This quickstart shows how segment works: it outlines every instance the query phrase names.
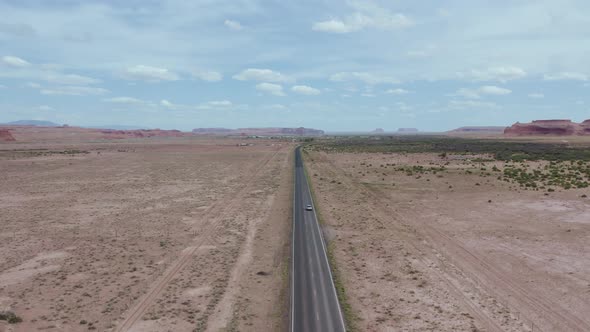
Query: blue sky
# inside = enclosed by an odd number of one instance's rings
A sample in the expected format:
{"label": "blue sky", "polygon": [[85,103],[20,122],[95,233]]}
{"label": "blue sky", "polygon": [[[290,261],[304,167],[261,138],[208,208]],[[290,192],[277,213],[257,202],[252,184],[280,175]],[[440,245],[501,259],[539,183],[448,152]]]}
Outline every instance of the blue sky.
{"label": "blue sky", "polygon": [[98,1],[0,0],[0,122],[24,119],[39,119],[74,125],[96,126],[119,124],[187,130],[198,127],[303,126],[333,131],[387,129],[412,126],[429,132],[469,125],[504,125],[544,118],[569,118],[579,121],[590,117],[590,2],[585,0],[355,1],[310,0],[286,1],[230,0]]}

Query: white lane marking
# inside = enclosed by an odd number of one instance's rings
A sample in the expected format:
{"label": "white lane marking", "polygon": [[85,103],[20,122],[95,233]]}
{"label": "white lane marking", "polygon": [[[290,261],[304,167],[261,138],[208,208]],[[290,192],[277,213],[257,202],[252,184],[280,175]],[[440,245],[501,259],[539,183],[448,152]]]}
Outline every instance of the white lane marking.
{"label": "white lane marking", "polygon": [[325,313],[326,317],[329,317],[326,322],[328,330],[333,331],[334,327],[332,314],[329,306],[330,298],[326,290],[326,286],[323,282],[328,276],[324,274],[324,266],[319,262],[321,261],[319,252],[320,250],[317,242],[321,241],[321,237],[318,241],[319,235],[320,234],[316,234],[316,231],[311,231],[311,237],[312,249],[315,256],[320,278],[319,286],[322,294],[322,298],[324,299],[322,307]]}
{"label": "white lane marking", "polygon": [[295,150],[295,155],[293,173],[293,203],[292,226],[292,240],[291,244],[292,248],[291,263],[291,309],[291,322],[290,331],[294,332],[295,313],[294,306],[294,298],[295,276],[294,266],[295,256],[295,223],[296,203],[297,171],[297,146]]}
{"label": "white lane marking", "polygon": [[[334,294],[337,303],[340,321],[343,331],[346,331],[346,329],[340,305],[335,287],[331,270],[327,257],[327,253],[324,242],[323,235],[319,227],[318,219],[317,218],[315,205],[313,201],[313,197],[311,194],[310,187],[305,176],[305,180],[307,185],[308,192],[311,202],[315,219],[315,223],[321,238],[321,240],[324,256],[323,254],[330,276],[330,280]],[[303,161],[301,156],[301,161],[303,166]]]}

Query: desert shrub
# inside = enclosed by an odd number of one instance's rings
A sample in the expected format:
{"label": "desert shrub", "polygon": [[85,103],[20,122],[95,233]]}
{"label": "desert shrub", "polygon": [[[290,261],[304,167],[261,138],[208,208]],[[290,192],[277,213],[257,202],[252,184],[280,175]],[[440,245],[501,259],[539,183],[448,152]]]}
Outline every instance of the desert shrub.
{"label": "desert shrub", "polygon": [[0,320],[6,321],[11,324],[14,324],[22,322],[22,319],[13,312],[9,311],[4,311],[0,312]]}

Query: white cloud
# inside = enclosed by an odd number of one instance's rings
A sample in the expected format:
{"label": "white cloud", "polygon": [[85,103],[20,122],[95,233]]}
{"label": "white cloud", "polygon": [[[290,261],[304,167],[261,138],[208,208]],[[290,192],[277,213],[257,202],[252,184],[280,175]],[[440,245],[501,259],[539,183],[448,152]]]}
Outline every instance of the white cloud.
{"label": "white cloud", "polygon": [[213,107],[228,107],[233,105],[231,101],[225,100],[221,100],[223,101],[210,101],[205,104]]}
{"label": "white cloud", "polygon": [[45,111],[50,111],[55,109],[47,105],[42,105],[38,107],[38,110]]}
{"label": "white cloud", "polygon": [[396,89],[390,89],[386,91],[387,94],[402,95],[408,94],[410,91],[404,89],[398,88]]}
{"label": "white cloud", "polygon": [[501,66],[499,67],[491,67],[486,69],[480,70],[473,70],[467,74],[463,73],[459,73],[458,76],[461,78],[466,78],[471,79],[475,81],[494,81],[505,82],[522,78],[524,78],[527,74],[524,70],[518,67],[510,66]]}
{"label": "white cloud", "polygon": [[113,97],[115,98],[111,98],[103,99],[103,101],[111,103],[124,104],[142,104],[146,102],[144,101],[136,98],[130,97]]}
{"label": "white cloud", "polygon": [[256,85],[256,89],[259,91],[266,92],[264,93],[269,93],[276,96],[285,96],[285,93],[283,92],[283,88],[281,85],[277,84],[268,83],[264,82],[266,83],[261,83]]}
{"label": "white cloud", "polygon": [[530,98],[537,99],[541,99],[545,97],[545,95],[541,93],[530,93],[532,94],[528,94],[529,99]]}
{"label": "white cloud", "polygon": [[71,74],[51,74],[43,77],[42,79],[49,82],[58,84],[69,85],[84,85],[95,84],[101,82],[100,80],[89,77],[79,75]]}
{"label": "white cloud", "polygon": [[6,65],[14,67],[27,67],[31,65],[30,63],[23,59],[18,57],[12,56],[4,56],[1,58],[1,62]]}
{"label": "white cloud", "polygon": [[291,88],[292,91],[299,94],[308,95],[317,95],[321,94],[321,91],[315,88],[309,86],[303,85],[296,85]]}
{"label": "white cloud", "polygon": [[223,79],[223,75],[221,73],[214,71],[192,71],[192,76],[198,79],[205,80],[203,81],[216,82],[220,81]]}
{"label": "white cloud", "polygon": [[397,79],[391,77],[383,76],[378,75],[366,72],[340,72],[330,76],[329,80],[336,82],[344,82],[358,80],[370,85],[386,83],[400,83]]}
{"label": "white cloud", "polygon": [[230,101],[226,100],[221,100],[219,101],[210,101],[199,105],[195,108],[202,110],[225,109],[233,108],[234,104]]}
{"label": "white cloud", "polygon": [[108,93],[109,91],[105,89],[101,88],[90,87],[72,86],[60,86],[62,87],[46,88],[40,90],[41,94],[48,95],[69,95],[76,96],[97,95],[102,95]]}
{"label": "white cloud", "polygon": [[160,105],[166,108],[171,109],[175,109],[180,107],[181,105],[174,104],[167,100],[164,99],[160,101]]}
{"label": "white cloud", "polygon": [[478,89],[478,93],[489,95],[506,95],[511,93],[512,91],[511,90],[495,86],[483,86]]}
{"label": "white cloud", "polygon": [[373,93],[367,92],[363,93],[360,95],[363,97],[373,98],[377,96]]}
{"label": "white cloud", "polygon": [[459,96],[470,99],[478,99],[481,97],[480,96],[476,89],[461,88],[455,92],[456,93],[451,95],[454,96]]}
{"label": "white cloud", "polygon": [[237,105],[228,100],[222,100],[205,102],[197,105],[192,105],[176,104],[165,99],[160,101],[160,106],[171,110],[180,111],[190,111],[213,110],[221,110],[238,109],[242,109],[247,107],[247,105]]}
{"label": "white cloud", "polygon": [[234,79],[244,81],[249,80],[269,82],[287,82],[292,81],[292,78],[275,71],[268,69],[249,68],[244,70],[240,73],[233,76]]}
{"label": "white cloud", "polygon": [[588,75],[582,73],[572,72],[563,72],[559,73],[550,75],[544,75],[544,80],[550,81],[563,80],[572,80],[585,81],[589,80]]}
{"label": "white cloud", "polygon": [[457,92],[451,96],[459,96],[470,99],[479,99],[483,95],[491,95],[498,96],[510,94],[512,92],[511,90],[495,86],[482,86],[476,89],[462,88],[456,91]]}
{"label": "white cloud", "polygon": [[232,30],[239,31],[239,30],[243,30],[245,28],[238,22],[233,20],[229,20],[227,18],[224,22],[225,26]]}
{"label": "white cloud", "polygon": [[172,72],[167,69],[142,65],[138,65],[136,66],[127,68],[123,74],[123,78],[131,80],[140,80],[152,82],[165,81],[174,81],[179,79],[179,77],[176,73]]}
{"label": "white cloud", "polygon": [[280,104],[270,104],[272,105],[267,105],[263,106],[264,109],[279,110],[287,110],[288,108],[287,106]]}
{"label": "white cloud", "polygon": [[27,82],[25,86],[30,88],[34,88],[38,89],[41,88],[41,85],[37,83],[33,82]]}
{"label": "white cloud", "polygon": [[400,13],[393,13],[388,10],[369,3],[361,2],[349,2],[357,11],[343,19],[337,18],[332,18],[328,20],[317,22],[312,25],[312,30],[316,31],[332,33],[348,33],[358,31],[369,28],[385,30],[401,29],[413,26],[414,24],[413,20]]}
{"label": "white cloud", "polygon": [[352,25],[348,25],[340,20],[333,19],[325,21],[313,23],[312,30],[317,31],[336,33],[346,33],[358,30],[358,26],[356,30]]}

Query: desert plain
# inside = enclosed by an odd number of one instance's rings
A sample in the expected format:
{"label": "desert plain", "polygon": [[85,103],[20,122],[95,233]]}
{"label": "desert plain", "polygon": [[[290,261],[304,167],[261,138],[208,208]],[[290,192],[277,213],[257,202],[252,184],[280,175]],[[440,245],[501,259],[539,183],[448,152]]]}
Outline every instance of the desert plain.
{"label": "desert plain", "polygon": [[[60,134],[53,129],[29,128],[15,131],[16,141],[0,144],[0,313],[14,315],[0,320],[0,331],[288,331],[294,146],[298,145],[290,139],[197,136],[119,138],[106,137],[71,128]],[[589,143],[585,138],[571,139],[565,146],[562,139],[544,138],[521,144],[523,139],[504,142],[496,137],[480,141],[457,138],[404,140],[391,151],[379,139],[355,141],[327,138],[304,144],[304,160],[326,241],[342,308],[350,331],[590,331],[590,180]],[[455,144],[462,151],[447,151],[443,148]],[[512,148],[526,150],[525,154],[510,152]]]}
{"label": "desert plain", "polygon": [[198,138],[165,138],[106,140],[93,137],[63,137],[48,134],[42,139],[21,136],[16,131],[17,141],[0,145],[0,311],[13,313],[23,322],[12,324],[0,319],[0,331],[168,331],[279,330],[285,323],[288,283],[288,263],[292,181],[292,146],[290,141]]}
{"label": "desert plain", "polygon": [[[587,160],[552,162],[545,160],[497,160],[492,153],[471,153],[415,152],[420,145],[410,139],[390,152],[387,143],[361,141],[359,146],[340,143],[317,144],[306,148],[304,156],[327,237],[339,285],[345,291],[340,296],[349,324],[354,330],[367,331],[590,331],[590,191],[588,187],[590,164]],[[588,140],[577,139],[576,144],[583,155],[587,153]],[[433,143],[426,140],[424,145],[439,144],[448,141],[444,139]],[[530,143],[548,142],[548,137]],[[551,142],[562,142],[563,138]]]}

